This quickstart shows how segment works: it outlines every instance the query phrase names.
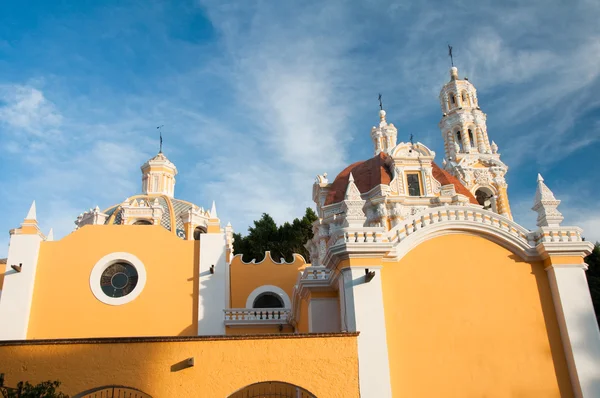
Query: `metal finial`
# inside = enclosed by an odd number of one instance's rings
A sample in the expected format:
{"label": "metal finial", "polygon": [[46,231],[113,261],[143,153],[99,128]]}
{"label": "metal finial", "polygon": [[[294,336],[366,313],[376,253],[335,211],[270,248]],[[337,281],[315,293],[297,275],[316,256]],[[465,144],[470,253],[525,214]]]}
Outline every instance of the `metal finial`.
{"label": "metal finial", "polygon": [[412,133],[411,135],[410,133],[410,139],[411,145],[414,145],[413,138],[414,138]]}
{"label": "metal finial", "polygon": [[383,110],[382,101],[382,96],[380,92],[378,95],[378,97],[380,110]]}
{"label": "metal finial", "polygon": [[449,52],[448,54],[451,59],[451,63],[452,67],[454,67],[453,60],[453,55],[452,51],[453,47],[448,44],[448,48]]}
{"label": "metal finial", "polygon": [[165,125],[162,125],[157,127],[158,131],[159,129],[159,138],[160,142],[159,153],[162,153],[162,149],[163,141],[162,136],[162,132],[161,128]]}

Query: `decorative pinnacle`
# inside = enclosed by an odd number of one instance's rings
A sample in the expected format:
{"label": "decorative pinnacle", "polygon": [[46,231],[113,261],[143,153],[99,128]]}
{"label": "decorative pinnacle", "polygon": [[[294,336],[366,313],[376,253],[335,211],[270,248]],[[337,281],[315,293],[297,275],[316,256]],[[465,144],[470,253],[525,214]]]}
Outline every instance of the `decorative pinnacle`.
{"label": "decorative pinnacle", "polygon": [[213,201],[210,213],[210,217],[213,219],[219,218],[217,216],[217,213],[215,201]]}
{"label": "decorative pinnacle", "polygon": [[34,199],[33,201],[25,219],[28,220],[36,220],[37,222],[36,211],[36,203]]}
{"label": "decorative pinnacle", "polygon": [[48,233],[47,238],[46,236],[46,241],[53,241],[54,239],[53,233],[53,229],[51,228]]}
{"label": "decorative pinnacle", "polygon": [[352,172],[350,172],[349,177],[349,182],[354,182],[354,178]]}

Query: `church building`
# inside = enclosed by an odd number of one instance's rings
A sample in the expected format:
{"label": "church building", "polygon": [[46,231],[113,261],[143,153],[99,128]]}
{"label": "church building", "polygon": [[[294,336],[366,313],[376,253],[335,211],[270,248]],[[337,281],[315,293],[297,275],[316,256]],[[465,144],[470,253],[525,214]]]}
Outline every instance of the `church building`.
{"label": "church building", "polygon": [[6,387],[14,388],[19,381],[60,380],[60,390],[72,397],[205,397],[210,398],[291,397],[297,398],[476,397],[600,397],[600,335],[586,281],[584,258],[594,249],[577,226],[564,226],[558,200],[539,174],[532,208],[537,214],[537,229],[529,230],[513,220],[506,179],[508,169],[488,127],[473,84],[453,67],[440,93],[441,115],[439,126],[444,146],[443,159],[436,163],[436,154],[421,142],[397,142],[398,131],[383,108],[370,134],[373,144],[372,158],[350,164],[331,181],[326,174],[317,176],[311,191],[318,217],[313,226],[314,237],[306,243],[310,258],[296,254],[290,263],[266,253],[264,260],[244,262],[233,246],[233,227],[220,220],[215,202],[205,207],[175,197],[177,166],[161,151],[141,166],[141,192],[107,208],[94,207],[76,217],[74,231],[60,240],[40,230],[34,201],[20,226],[10,230],[9,252],[0,269],[0,369]]}

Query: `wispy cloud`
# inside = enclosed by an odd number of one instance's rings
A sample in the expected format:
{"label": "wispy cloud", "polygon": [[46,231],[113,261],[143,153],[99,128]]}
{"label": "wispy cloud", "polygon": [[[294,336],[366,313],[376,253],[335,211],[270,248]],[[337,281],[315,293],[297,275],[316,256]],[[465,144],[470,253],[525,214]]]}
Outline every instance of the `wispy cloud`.
{"label": "wispy cloud", "polygon": [[[596,1],[532,1],[525,4],[428,1],[410,4],[384,0],[347,1],[253,2],[202,0],[177,5],[159,1],[133,1],[118,7],[105,6],[73,14],[58,11],[16,39],[0,43],[0,51],[13,56],[12,62],[0,62],[0,144],[6,155],[0,186],[0,205],[16,213],[0,221],[0,230],[17,226],[33,198],[38,199],[38,214],[44,228],[54,227],[57,237],[69,232],[78,213],[90,207],[112,205],[141,190],[139,165],[156,152],[155,126],[165,124],[165,151],[178,167],[176,195],[206,207],[215,199],[221,217],[240,232],[263,212],[269,212],[279,223],[300,215],[311,202],[311,187],[315,174],[326,172],[332,177],[348,163],[371,156],[370,128],[377,120],[377,93],[382,91],[389,118],[399,129],[399,139],[408,139],[410,132],[437,152],[439,162],[444,152],[437,124],[441,115],[437,97],[442,84],[447,80],[446,42],[453,43],[459,70],[477,86],[483,110],[488,113],[489,136],[497,142],[511,170],[508,174],[513,211],[531,206],[526,189],[535,190],[534,169],[544,168],[546,178],[569,190],[566,174],[590,181],[593,167],[578,168],[571,158],[599,144],[600,127],[591,116],[599,107],[600,9]],[[564,200],[565,215],[573,209],[594,214],[594,209]],[[589,189],[592,196],[600,193],[598,187]]]}

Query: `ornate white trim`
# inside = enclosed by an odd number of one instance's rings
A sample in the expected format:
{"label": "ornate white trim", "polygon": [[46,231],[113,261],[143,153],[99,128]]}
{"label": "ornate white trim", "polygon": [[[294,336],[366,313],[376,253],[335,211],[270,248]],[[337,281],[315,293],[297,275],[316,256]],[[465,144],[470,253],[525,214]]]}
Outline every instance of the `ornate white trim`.
{"label": "ornate white trim", "polygon": [[[100,301],[109,305],[122,305],[130,302],[139,296],[146,283],[147,276],[145,268],[142,262],[133,254],[125,252],[115,252],[104,256],[95,264],[90,275],[90,288],[95,297]],[[103,272],[111,265],[121,261],[127,262],[135,267],[138,274],[138,282],[134,289],[126,296],[115,298],[107,296],[102,290],[100,284],[100,279]]]}
{"label": "ornate white trim", "polygon": [[289,309],[291,308],[291,301],[289,297],[285,291],[278,287],[273,285],[264,285],[257,288],[251,292],[247,299],[246,304],[246,308],[253,308],[254,302],[259,295],[265,293],[272,293],[276,294],[280,296],[284,303],[284,308]]}

